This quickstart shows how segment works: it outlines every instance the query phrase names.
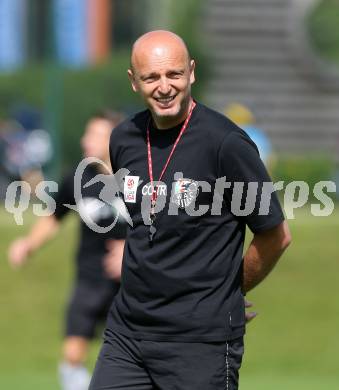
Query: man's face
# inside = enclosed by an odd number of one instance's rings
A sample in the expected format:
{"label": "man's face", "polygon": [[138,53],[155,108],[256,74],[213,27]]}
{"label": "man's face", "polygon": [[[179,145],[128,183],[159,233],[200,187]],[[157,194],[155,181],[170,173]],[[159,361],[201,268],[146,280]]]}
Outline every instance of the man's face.
{"label": "man's face", "polygon": [[172,127],[185,118],[181,118],[186,112],[190,100],[191,90],[191,85],[194,81],[194,60],[189,62],[187,52],[174,47],[158,47],[149,52],[138,53],[134,60],[133,69],[128,71],[129,77],[134,91],[139,92],[145,103],[150,110],[157,124],[161,123],[163,127]]}
{"label": "man's face", "polygon": [[81,144],[83,152],[84,157],[94,157],[105,161],[108,159],[109,151],[109,142],[110,136],[112,129],[112,123],[105,119],[95,118],[90,120],[87,124],[84,135],[81,139]]}

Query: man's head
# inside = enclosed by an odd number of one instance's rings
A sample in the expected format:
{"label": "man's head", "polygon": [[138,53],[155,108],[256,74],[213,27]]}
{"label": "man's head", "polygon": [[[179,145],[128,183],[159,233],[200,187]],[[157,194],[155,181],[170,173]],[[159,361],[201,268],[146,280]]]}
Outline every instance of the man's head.
{"label": "man's head", "polygon": [[174,33],[167,31],[160,30],[150,32],[143,35],[134,43],[131,56],[131,66],[128,73],[134,92],[139,92],[145,103],[150,110],[153,118],[158,128],[167,128],[175,126],[185,119],[188,113],[191,96],[191,85],[195,80],[194,74],[195,62],[191,59],[184,41]]}
{"label": "man's head", "polygon": [[81,139],[81,145],[83,152],[84,157],[95,157],[104,161],[109,161],[109,141],[112,130],[115,127],[120,123],[123,118],[122,114],[108,110],[103,110],[93,115],[88,121],[86,125],[84,134]]}

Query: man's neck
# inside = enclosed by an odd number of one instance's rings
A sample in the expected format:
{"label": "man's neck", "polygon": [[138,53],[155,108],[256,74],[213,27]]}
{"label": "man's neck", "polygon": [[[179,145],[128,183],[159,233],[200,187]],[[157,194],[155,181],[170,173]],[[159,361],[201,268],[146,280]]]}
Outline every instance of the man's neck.
{"label": "man's neck", "polygon": [[[103,164],[99,164],[98,167],[99,172],[105,174],[110,174],[111,172],[111,163],[109,158],[105,159],[103,159],[104,165]],[[109,171],[107,171],[107,167],[109,167]]]}
{"label": "man's neck", "polygon": [[98,173],[107,174],[111,174],[111,166],[110,159],[100,159],[101,162],[99,163],[94,163],[93,166],[97,172]]}

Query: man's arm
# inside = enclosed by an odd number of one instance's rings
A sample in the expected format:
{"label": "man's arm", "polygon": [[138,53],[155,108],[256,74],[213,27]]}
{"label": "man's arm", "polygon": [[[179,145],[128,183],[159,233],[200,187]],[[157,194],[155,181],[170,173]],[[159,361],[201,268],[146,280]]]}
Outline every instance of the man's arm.
{"label": "man's arm", "polygon": [[107,241],[106,245],[108,252],[105,256],[103,260],[103,264],[106,275],[110,278],[114,280],[119,282],[121,278],[121,273],[123,256],[125,243],[125,239],[111,239]]}
{"label": "man's arm", "polygon": [[286,220],[279,225],[262,233],[255,234],[244,257],[243,276],[243,282],[242,289],[245,294],[259,284],[271,271],[285,250],[291,242],[291,235]]}
{"label": "man's arm", "polygon": [[59,225],[59,221],[52,215],[50,216],[42,217],[38,219],[32,227],[30,231],[26,236],[19,238],[11,243],[8,250],[8,258],[9,262],[12,267],[18,267],[24,264],[32,253],[40,248],[44,244],[54,237],[58,229]]}

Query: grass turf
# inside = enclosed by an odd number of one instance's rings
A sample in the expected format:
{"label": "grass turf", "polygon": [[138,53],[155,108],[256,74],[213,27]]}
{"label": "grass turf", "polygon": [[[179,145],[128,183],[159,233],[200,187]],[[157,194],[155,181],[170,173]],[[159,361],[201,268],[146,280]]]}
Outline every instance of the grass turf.
{"label": "grass turf", "polygon": [[[337,210],[331,217],[322,218],[310,216],[305,210],[297,214],[297,218],[290,223],[294,241],[287,253],[267,280],[247,297],[254,302],[259,315],[248,327],[246,338],[246,352],[241,371],[240,390],[272,390],[287,389],[291,390],[334,389],[339,388],[338,353],[339,341],[336,336],[339,328],[339,311],[338,288],[339,284],[338,253],[339,214]],[[64,305],[68,295],[73,271],[72,257],[76,238],[76,219],[71,217],[66,221],[57,238],[38,252],[24,269],[13,272],[6,263],[6,249],[10,241],[27,230],[34,219],[28,211],[24,216],[24,227],[16,226],[11,215],[0,208],[0,272],[1,276],[0,293],[1,314],[0,329],[0,388],[8,390],[58,390],[56,367],[60,354]],[[93,367],[100,343],[99,339],[92,347],[88,364],[89,368]]]}

